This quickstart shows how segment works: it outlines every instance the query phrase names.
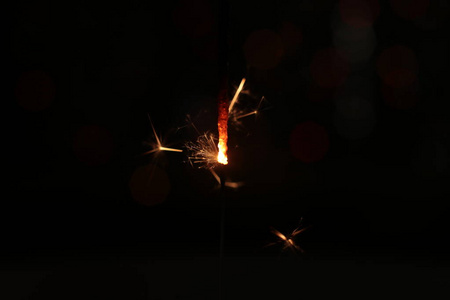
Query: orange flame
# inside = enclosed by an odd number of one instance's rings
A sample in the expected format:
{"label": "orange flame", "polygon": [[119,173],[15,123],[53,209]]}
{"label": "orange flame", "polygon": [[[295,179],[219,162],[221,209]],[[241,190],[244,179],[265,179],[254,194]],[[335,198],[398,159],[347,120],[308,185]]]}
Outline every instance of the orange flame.
{"label": "orange flame", "polygon": [[227,151],[227,146],[228,134],[227,130],[228,124],[228,107],[227,90],[225,85],[220,91],[218,99],[218,130],[219,134],[218,153],[217,161],[220,163],[225,165],[228,164]]}

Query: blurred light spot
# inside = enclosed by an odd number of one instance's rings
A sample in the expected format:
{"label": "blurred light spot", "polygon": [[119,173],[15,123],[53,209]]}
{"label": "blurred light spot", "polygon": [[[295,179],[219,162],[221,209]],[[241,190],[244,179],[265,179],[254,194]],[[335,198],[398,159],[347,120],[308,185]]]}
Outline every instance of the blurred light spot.
{"label": "blurred light spot", "polygon": [[383,98],[385,103],[389,106],[394,108],[403,110],[413,108],[419,101],[419,89],[418,84],[419,83],[415,82],[407,86],[398,87],[393,87],[386,84],[383,84],[381,89]]}
{"label": "blurred light spot", "polygon": [[345,23],[354,27],[358,28],[371,26],[380,13],[380,6],[378,0],[339,0],[339,10],[341,18]]}
{"label": "blurred light spot", "polygon": [[415,53],[409,48],[401,45],[397,45],[386,49],[381,53],[377,61],[377,70],[379,75],[385,84],[392,87],[404,87],[412,84],[417,79],[418,63]]}
{"label": "blurred light spot", "polygon": [[301,31],[294,23],[290,22],[283,22],[280,31],[280,33],[284,47],[285,53],[286,55],[290,56],[294,55],[299,48],[301,43],[303,39],[303,36]]}
{"label": "blurred light spot", "polygon": [[175,9],[173,13],[173,19],[176,26],[182,33],[189,37],[194,38],[198,38],[204,36],[213,32],[215,22],[211,7],[209,1],[205,0],[180,0]]}
{"label": "blurred light spot", "polygon": [[209,61],[213,61],[217,59],[218,53],[218,43],[217,36],[210,35],[210,36],[203,37],[192,41],[192,49],[195,54],[204,59]]}
{"label": "blurred light spot", "polygon": [[339,50],[349,63],[357,63],[364,62],[370,59],[374,52],[376,44],[376,38],[375,33],[372,27],[366,27],[358,28],[352,27],[342,23],[340,23],[335,26],[335,29],[333,35],[333,40],[335,47]]}
{"label": "blurred light spot", "polygon": [[343,157],[336,160],[330,164],[330,171],[327,173],[330,177],[330,182],[335,188],[353,191],[362,191],[373,190],[379,183],[375,170],[375,165],[369,161],[364,159],[364,158],[352,156],[346,156],[348,157]]}
{"label": "blurred light spot", "polygon": [[319,86],[328,88],[337,87],[344,83],[349,73],[349,66],[347,62],[342,55],[336,50],[331,48],[320,50],[314,54],[310,67],[310,71],[312,76],[314,80]]}
{"label": "blurred light spot", "polygon": [[114,81],[115,87],[121,95],[130,98],[140,97],[144,95],[147,89],[149,83],[150,77],[150,73],[149,69],[138,60],[126,60],[121,63],[116,67],[114,77]]}
{"label": "blurred light spot", "polygon": [[272,30],[266,29],[261,30],[253,31],[247,38],[244,45],[244,54],[248,64],[249,65],[258,69],[265,70],[274,68],[278,65],[281,60],[284,53],[283,42],[281,36]]}
{"label": "blurred light spot", "polygon": [[149,164],[137,168],[134,172],[129,182],[129,187],[133,198],[137,203],[148,206],[151,206],[162,203],[168,196],[170,189],[170,184],[168,176],[164,170],[153,164]]}
{"label": "blurred light spot", "polygon": [[450,17],[450,2],[447,0],[441,0],[437,1],[430,1],[429,6],[426,13],[415,19],[414,22],[419,28],[427,30],[435,30],[448,25],[448,21]]}
{"label": "blurred light spot", "polygon": [[306,121],[296,126],[296,127],[291,134],[290,139],[290,147],[292,155],[297,159],[301,161],[306,163],[310,163],[320,161],[324,157],[327,152],[329,148],[329,138],[326,129],[322,126],[314,122],[310,121]]}
{"label": "blurred light spot", "polygon": [[335,89],[329,88],[323,88],[314,84],[309,87],[307,96],[310,101],[313,102],[323,102],[331,99],[334,98],[335,94]]}
{"label": "blurred light spot", "polygon": [[342,97],[336,100],[336,110],[334,118],[334,123],[339,134],[344,137],[350,139],[356,139],[363,138],[369,135],[374,129],[376,121],[373,105],[368,100],[358,97]]}
{"label": "blurred light spot", "polygon": [[412,152],[411,161],[412,167],[417,176],[424,178],[433,178],[444,172],[448,168],[449,164],[449,157],[448,150],[440,143],[436,141],[430,140],[426,140],[419,142],[415,147]]}
{"label": "blurred light spot", "polygon": [[21,74],[17,81],[15,91],[15,95],[19,105],[28,110],[33,111],[41,111],[49,107],[55,96],[55,85],[51,77],[46,72],[39,70],[34,70],[30,71],[27,71]]}
{"label": "blurred light spot", "polygon": [[91,166],[100,165],[109,161],[112,156],[114,145],[111,133],[105,128],[95,125],[87,125],[79,128],[74,137],[73,144],[75,155],[80,161]]}
{"label": "blurred light spot", "polygon": [[396,14],[405,19],[412,20],[422,16],[427,12],[430,2],[429,0],[390,0],[391,7]]}
{"label": "blurred light spot", "polygon": [[428,39],[422,40],[418,48],[418,56],[421,60],[421,67],[437,75],[441,72],[445,72],[450,65],[450,55],[449,57],[450,49],[450,45],[446,40],[430,38]]}

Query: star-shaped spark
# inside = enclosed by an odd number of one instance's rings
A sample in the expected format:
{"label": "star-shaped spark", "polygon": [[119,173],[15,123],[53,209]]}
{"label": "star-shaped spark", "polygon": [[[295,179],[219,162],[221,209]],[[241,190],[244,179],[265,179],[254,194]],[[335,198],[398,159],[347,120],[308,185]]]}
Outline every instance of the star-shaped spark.
{"label": "star-shaped spark", "polygon": [[143,155],[147,155],[152,153],[164,151],[175,152],[183,152],[183,150],[179,149],[166,147],[162,145],[161,140],[160,136],[159,138],[158,136],[151,120],[149,116],[149,119],[153,132],[155,139],[155,143],[152,143],[152,149],[142,154]]}
{"label": "star-shaped spark", "polygon": [[278,241],[266,245],[266,247],[275,245],[280,244],[282,244],[282,251],[289,249],[293,252],[296,253],[301,252],[299,253],[303,253],[305,252],[295,241],[295,237],[310,227],[303,227],[299,226],[291,233],[286,235],[282,233],[276,229],[272,227],[271,226],[271,231],[274,235],[278,237]]}

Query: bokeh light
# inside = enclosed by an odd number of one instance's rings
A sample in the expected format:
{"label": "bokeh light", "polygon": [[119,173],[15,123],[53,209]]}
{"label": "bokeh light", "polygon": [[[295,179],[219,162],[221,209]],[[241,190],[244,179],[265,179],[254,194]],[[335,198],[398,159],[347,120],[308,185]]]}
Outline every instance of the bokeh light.
{"label": "bokeh light", "polygon": [[336,111],[334,117],[334,124],[339,134],[344,137],[350,139],[358,139],[366,137],[374,130],[376,121],[374,107],[370,101],[361,97],[341,97],[336,100]]}
{"label": "bokeh light", "polygon": [[406,86],[400,87],[393,87],[386,84],[382,84],[381,90],[384,102],[389,106],[393,108],[403,110],[410,109],[416,106],[420,99],[419,96],[419,86],[417,82],[413,82],[412,84]]}
{"label": "bokeh light", "polygon": [[411,156],[411,165],[415,174],[420,178],[425,178],[432,179],[441,174],[448,168],[450,159],[448,150],[443,144],[438,141],[430,139],[426,139],[421,141],[413,148]]}
{"label": "bokeh light", "polygon": [[336,90],[331,88],[325,88],[321,87],[316,84],[313,84],[309,86],[307,94],[307,99],[308,97],[309,101],[318,103],[326,101],[334,98],[336,93]]}
{"label": "bokeh light", "polygon": [[208,61],[213,61],[217,59],[218,55],[218,40],[217,36],[213,35],[209,35],[207,36],[193,40],[191,46],[194,53],[203,59],[207,60]]}
{"label": "bokeh light", "polygon": [[142,205],[151,206],[159,204],[165,201],[170,191],[170,182],[167,173],[159,167],[153,164],[146,164],[148,165],[141,166],[135,169],[129,182],[129,187],[133,200]]}
{"label": "bokeh light", "polygon": [[297,159],[305,163],[311,163],[319,161],[323,159],[329,148],[330,144],[328,134],[324,126],[318,124],[312,121],[307,121],[297,125],[290,135],[290,147],[292,155]]}
{"label": "bokeh light", "polygon": [[380,55],[377,61],[377,70],[384,83],[389,86],[398,88],[410,85],[417,79],[418,67],[418,62],[415,54],[413,50],[403,45],[396,45],[384,50]]}
{"label": "bokeh light", "polygon": [[416,19],[424,15],[427,11],[430,4],[430,0],[390,0],[390,4],[394,12],[401,17],[405,19],[411,20]]}
{"label": "bokeh light", "polygon": [[177,6],[173,12],[173,19],[176,26],[180,32],[191,38],[197,38],[202,37],[213,32],[214,28],[215,21],[210,2],[206,0],[180,0]]}
{"label": "bokeh light", "polygon": [[362,27],[358,28],[350,26],[344,23],[337,23],[333,30],[333,42],[335,46],[346,59],[348,62],[353,64],[366,62],[371,58],[374,52],[376,44],[376,37],[374,29],[371,27]]}
{"label": "bokeh light", "polygon": [[247,38],[243,48],[245,57],[248,65],[262,70],[266,70],[275,68],[281,60],[284,54],[283,39],[277,32],[267,29],[253,31]]}
{"label": "bokeh light", "polygon": [[291,56],[295,54],[299,48],[301,44],[303,39],[303,35],[302,32],[298,26],[296,26],[293,22],[289,22],[285,21],[287,22],[283,22],[279,31],[281,36],[284,47],[284,51],[287,56]]}
{"label": "bokeh light", "polygon": [[342,85],[345,81],[349,73],[350,69],[347,61],[342,54],[333,48],[326,48],[328,49],[323,49],[316,52],[313,58],[310,66],[310,70],[312,77],[317,84],[322,87],[329,88],[333,88]]}
{"label": "bokeh light", "polygon": [[27,71],[21,74],[16,83],[15,91],[15,95],[19,105],[25,109],[31,111],[41,111],[47,109],[51,104],[55,97],[56,90],[54,82],[47,72],[39,70],[30,70],[32,71]]}
{"label": "bokeh light", "polygon": [[96,125],[87,125],[79,128],[75,134],[73,141],[73,146],[75,155],[78,159],[80,161],[90,166],[95,166],[107,163],[112,158],[114,147],[114,141],[111,132],[106,128]]}
{"label": "bokeh light", "polygon": [[352,26],[356,28],[367,27],[372,25],[378,16],[380,12],[380,6],[378,0],[339,0],[339,12],[342,20],[347,24]]}
{"label": "bokeh light", "polygon": [[418,27],[425,30],[436,30],[443,27],[448,26],[448,21],[450,17],[450,3],[447,1],[430,1],[425,14],[422,15],[414,20],[414,24]]}
{"label": "bokeh light", "polygon": [[150,79],[150,70],[145,64],[138,60],[124,60],[115,67],[114,72],[114,86],[122,97],[128,98],[135,98],[142,97],[145,93],[148,87]]}

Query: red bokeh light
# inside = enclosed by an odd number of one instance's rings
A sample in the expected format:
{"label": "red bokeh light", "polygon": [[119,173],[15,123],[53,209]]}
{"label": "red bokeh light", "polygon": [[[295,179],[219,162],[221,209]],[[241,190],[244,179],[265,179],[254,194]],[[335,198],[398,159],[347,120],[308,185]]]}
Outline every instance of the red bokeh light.
{"label": "red bokeh light", "polygon": [[84,163],[91,166],[100,165],[108,162],[112,156],[114,147],[113,138],[110,132],[105,128],[95,125],[87,125],[78,129],[74,137],[73,142],[74,151],[77,158]]}
{"label": "red bokeh light", "polygon": [[397,45],[386,49],[381,53],[377,61],[377,70],[379,75],[385,84],[392,87],[402,88],[412,84],[417,79],[418,63],[415,53],[408,47],[400,45]]}
{"label": "red bokeh light", "polygon": [[153,164],[149,164],[137,168],[132,175],[129,182],[129,187],[133,200],[142,205],[151,206],[162,203],[168,196],[170,189],[170,184],[168,176],[164,170]]}
{"label": "red bokeh light", "polygon": [[339,9],[340,15],[343,21],[347,24],[357,28],[366,27],[371,26],[374,22],[378,16],[380,12],[380,6],[378,0],[339,0]]}
{"label": "red bokeh light", "polygon": [[27,71],[21,74],[17,81],[15,91],[15,95],[19,105],[25,109],[32,111],[42,111],[49,107],[55,96],[55,85],[51,77],[46,72],[39,70],[30,70],[32,71]]}
{"label": "red bokeh light", "polygon": [[403,109],[401,110],[413,108],[419,101],[418,83],[415,82],[409,85],[400,87],[393,87],[386,84],[383,84],[381,89],[384,101],[389,106],[398,109]]}
{"label": "red bokeh light", "polygon": [[290,22],[283,22],[281,26],[280,33],[284,47],[285,53],[287,55],[294,55],[299,48],[301,44],[303,39],[303,35],[300,29],[294,23]]}
{"label": "red bokeh light", "polygon": [[178,4],[173,13],[173,19],[175,24],[180,31],[187,36],[191,38],[197,38],[202,37],[213,32],[215,28],[214,27],[215,21],[214,17],[210,3],[206,0],[180,0]]}
{"label": "red bokeh light", "polygon": [[391,7],[399,16],[405,19],[411,20],[416,19],[424,15],[427,11],[430,4],[430,0],[390,0]]}
{"label": "red bokeh light", "polygon": [[329,138],[328,134],[326,130],[323,126],[311,121],[306,121],[296,126],[291,134],[290,139],[290,147],[292,155],[297,159],[305,163],[311,163],[319,161],[323,159],[329,148]]}
{"label": "red bokeh light", "polygon": [[272,69],[276,67],[279,63],[284,55],[284,51],[283,42],[281,36],[275,32],[271,30],[267,29],[253,31],[248,37],[245,43],[243,48],[246,60],[249,65],[258,69],[265,70]]}
{"label": "red bokeh light", "polygon": [[338,87],[344,83],[349,73],[350,69],[348,63],[345,59],[336,49],[332,48],[326,48],[328,49],[323,49],[316,52],[313,58],[310,66],[310,70],[312,77],[317,84],[322,87],[329,88]]}

